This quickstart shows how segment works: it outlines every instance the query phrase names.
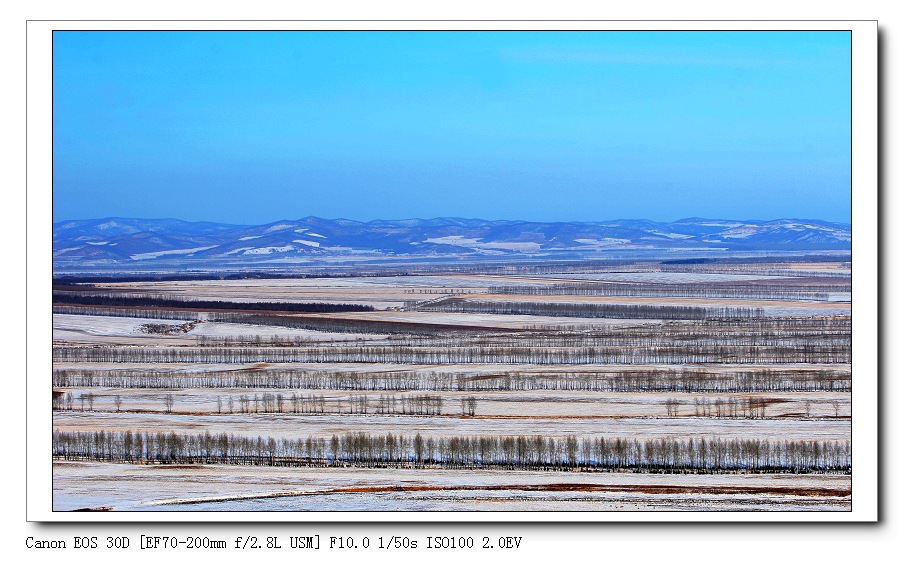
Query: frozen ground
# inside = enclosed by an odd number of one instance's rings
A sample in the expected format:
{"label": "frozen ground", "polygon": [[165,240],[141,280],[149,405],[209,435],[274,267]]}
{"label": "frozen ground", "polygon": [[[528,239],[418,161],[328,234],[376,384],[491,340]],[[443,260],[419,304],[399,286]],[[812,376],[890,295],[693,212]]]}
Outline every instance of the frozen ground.
{"label": "frozen ground", "polygon": [[140,327],[146,324],[160,324],[176,326],[184,325],[188,321],[148,319],[124,317],[54,314],[53,319],[53,341],[64,341],[72,343],[118,345],[152,345],[156,343],[164,343],[168,345],[196,345],[199,336],[213,337],[250,338],[259,337],[264,339],[272,337],[318,341],[347,341],[381,339],[385,336],[371,334],[335,333],[282,327],[214,322],[199,322],[189,332],[163,335],[144,333]]}
{"label": "frozen ground", "polygon": [[[768,392],[751,394],[534,390],[514,391],[363,391],[329,389],[342,377],[421,378],[456,374],[469,382],[508,376],[524,382],[527,377],[555,377],[561,382],[607,374],[691,371],[714,377],[738,372],[766,370],[789,377],[850,376],[850,364],[729,365],[467,365],[343,363],[293,364],[102,364],[58,363],[54,369],[92,369],[97,377],[120,370],[140,373],[150,381],[203,388],[147,389],[67,386],[56,389],[72,394],[71,410],[53,412],[53,427],[66,431],[219,432],[279,438],[322,437],[353,431],[444,437],[470,435],[630,438],[634,439],[711,437],[780,440],[850,440],[851,434],[850,392]],[[54,462],[54,509],[107,508],[122,510],[556,510],[850,510],[850,477],[838,475],[681,475],[473,470],[247,468],[235,466],[151,466],[77,462]],[[531,330],[609,325],[661,325],[661,321],[596,319],[387,310],[447,296],[482,299],[763,308],[771,315],[850,314],[850,304],[776,300],[482,295],[490,286],[557,283],[594,280],[655,283],[687,283],[763,279],[781,282],[775,268],[808,274],[822,270],[823,265],[785,263],[721,273],[675,272],[530,275],[451,275],[140,283],[117,286],[169,296],[216,300],[362,303],[376,307],[374,312],[306,315]],[[407,345],[405,336],[334,333],[265,326],[202,322],[183,335],[143,334],[142,324],[185,324],[178,321],[54,314],[54,344],[167,346],[197,346],[200,337],[231,338],[233,342],[273,336],[340,345],[365,341]],[[279,413],[239,413],[240,398],[265,394],[324,396],[327,414],[290,414],[288,402]],[[441,415],[376,414],[380,396],[441,396]],[[305,373],[322,388],[207,388],[224,382],[242,384],[253,375],[258,386],[277,379],[272,369]],[[716,417],[716,401],[742,401],[750,398],[768,400],[763,419]],[[367,395],[368,413],[351,413],[349,398]],[[462,416],[461,398],[477,397],[475,416]],[[709,415],[700,412],[697,400],[709,403]],[[666,401],[678,401],[677,412],[667,410]],[[454,338],[440,338],[438,345],[454,345]],[[173,397],[171,414],[165,396]]]}
{"label": "frozen ground", "polygon": [[[239,412],[240,397],[255,397],[265,393],[282,395],[285,400],[283,412],[289,414],[293,405],[288,401],[292,394],[305,397],[323,395],[328,413],[348,413],[351,399],[366,397],[369,416],[376,415],[377,405],[381,397],[394,397],[400,405],[402,397],[428,395],[442,399],[441,415],[455,417],[461,416],[461,399],[472,396],[478,399],[476,417],[486,420],[499,419],[571,419],[688,418],[745,418],[744,409],[749,400],[765,400],[768,405],[756,416],[810,421],[838,421],[850,417],[850,392],[782,392],[726,393],[560,391],[541,390],[533,391],[400,391],[312,390],[270,388],[211,388],[171,390],[67,387],[74,397],[74,411],[81,411],[81,397],[87,393],[93,394],[93,411],[116,412],[115,397],[120,399],[119,409],[129,412],[165,412],[162,396],[174,396],[173,412],[183,414],[228,414],[231,398],[234,412]],[[668,412],[666,401],[675,401],[674,412]],[[728,404],[735,400],[735,416],[731,415]],[[758,418],[752,418],[748,423],[756,423]],[[349,425],[354,426],[357,422],[350,420]]]}
{"label": "frozen ground", "polygon": [[403,471],[382,469],[241,467],[213,465],[200,466],[115,464],[82,462],[54,462],[54,511],[107,508],[119,511],[172,510],[213,511],[584,511],[630,511],[655,510],[678,511],[760,511],[849,510],[851,481],[848,475],[735,474],[731,475],[596,473],[591,472],[411,469]]}
{"label": "frozen ground", "polygon": [[201,414],[175,414],[136,412],[83,412],[77,410],[54,412],[54,428],[66,431],[134,431],[194,433],[226,433],[250,437],[265,436],[277,438],[305,438],[310,435],[322,437],[353,431],[381,434],[391,433],[412,436],[420,432],[423,436],[489,435],[504,436],[564,436],[649,439],[654,438],[690,438],[708,437],[779,440],[848,440],[852,436],[850,419],[813,419],[781,418],[759,419],[682,418],[565,418],[429,416],[363,414]]}

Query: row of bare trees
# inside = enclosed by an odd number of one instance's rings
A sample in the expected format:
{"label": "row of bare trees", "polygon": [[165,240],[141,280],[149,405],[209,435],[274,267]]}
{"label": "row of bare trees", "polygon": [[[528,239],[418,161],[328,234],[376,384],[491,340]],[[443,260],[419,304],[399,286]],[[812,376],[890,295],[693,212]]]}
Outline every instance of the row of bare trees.
{"label": "row of bare trees", "polygon": [[128,293],[120,291],[63,291],[53,290],[53,304],[85,306],[104,306],[138,308],[169,308],[195,310],[250,310],[292,312],[314,312],[318,313],[337,312],[353,312],[374,311],[373,306],[356,304],[308,302],[304,303],[294,302],[229,301],[217,300],[207,300],[166,296],[138,292]]}
{"label": "row of bare trees", "polygon": [[224,348],[93,346],[54,346],[53,363],[79,362],[100,363],[199,363],[207,364],[282,363],[392,363],[415,364],[484,364],[488,363],[558,365],[621,364],[625,365],[646,364],[706,363],[735,364],[825,363],[842,364],[851,363],[851,344],[827,345],[807,342],[765,347],[738,345],[706,345],[690,346],[677,343],[658,346],[552,348],[514,347],[497,348],[483,347],[448,347],[424,348],[393,346],[362,346],[299,348]]}
{"label": "row of bare trees", "polygon": [[830,298],[825,288],[814,285],[820,289],[794,287],[751,285],[746,284],[660,283],[573,282],[547,284],[490,286],[487,292],[491,294],[510,295],[531,295],[554,296],[564,295],[585,296],[620,296],[653,297],[753,299],[770,300],[799,300],[826,301]]}
{"label": "row of bare trees", "polygon": [[724,274],[735,275],[739,274],[746,275],[755,275],[775,277],[823,279],[850,279],[852,275],[849,271],[851,262],[838,261],[837,264],[838,270],[821,269],[817,271],[812,271],[796,268],[787,267],[783,268],[781,263],[770,263],[766,266],[760,267],[751,267],[749,262],[730,263],[690,264],[662,264],[657,270],[663,272],[711,274],[715,275]]}
{"label": "row of bare trees", "polygon": [[217,396],[217,413],[224,413],[327,413],[327,401],[323,395],[301,395],[294,393],[287,395],[280,393],[262,393],[261,395],[255,394],[251,396],[243,394],[236,398],[230,395],[225,398]]}
{"label": "row of bare trees", "polygon": [[[426,416],[443,414],[443,399],[440,395],[414,394],[368,396],[364,394],[326,399],[323,395],[291,393],[276,393],[266,392],[261,394],[216,396],[216,410],[218,414],[255,414],[262,413],[305,414],[369,414]],[[100,396],[90,392],[83,392],[76,395],[71,392],[56,391],[53,397],[53,411],[95,411],[95,402]],[[475,416],[477,400],[475,396],[461,397],[462,415]],[[172,413],[176,398],[172,393],[166,393],[158,397],[166,413]],[[121,395],[115,394],[112,398],[117,412],[121,410],[123,400]]]}
{"label": "row of bare trees", "polygon": [[851,392],[851,373],[845,369],[790,369],[723,370],[658,368],[599,372],[498,372],[488,373],[400,370],[358,372],[326,369],[272,367],[267,369],[195,370],[68,368],[58,368],[53,371],[52,382],[55,387],[88,387],[165,389],[226,388],[309,390],[400,391],[536,391],[541,390],[564,391],[635,392],[751,392],[816,391]]}
{"label": "row of bare trees", "polygon": [[[469,347],[623,347],[667,345],[679,339],[685,346],[718,345],[770,346],[804,342],[816,345],[844,345],[850,341],[851,333],[849,326],[841,325],[779,329],[731,326],[721,326],[712,322],[707,326],[710,330],[696,330],[681,323],[666,322],[658,325],[607,327],[600,329],[573,330],[569,329],[544,331],[529,329],[504,333],[441,335],[424,335],[400,334],[368,339],[363,334],[344,336],[337,334],[330,338],[264,336],[226,337],[195,336],[196,347],[316,347],[328,345],[391,345],[409,347]],[[178,331],[182,327],[165,325]]]}
{"label": "row of bare trees", "polygon": [[442,396],[424,394],[393,396],[395,395],[382,395],[371,397],[365,394],[326,399],[323,395],[305,395],[294,392],[290,394],[276,393],[265,393],[249,396],[244,394],[236,398],[231,395],[217,397],[217,413],[283,413],[304,414],[317,413],[322,414],[343,413],[356,414],[423,415],[442,415],[443,401]]}
{"label": "row of bare trees", "polygon": [[53,305],[53,314],[65,314],[110,317],[127,317],[147,319],[192,321],[203,320],[206,313],[178,310],[146,308],[113,307],[58,305]]}
{"label": "row of bare trees", "polygon": [[436,466],[448,468],[501,467],[527,469],[573,468],[607,470],[716,472],[849,472],[851,468],[851,447],[849,441],[736,439],[732,438],[670,438],[650,439],[525,436],[436,436],[381,434],[354,432],[323,437],[283,439],[216,434],[178,434],[174,432],[67,432],[55,430],[52,439],[53,454],[56,458],[75,460],[85,459],[114,462],[159,463],[206,463],[282,466]]}
{"label": "row of bare trees", "polygon": [[801,343],[824,346],[846,345],[850,343],[851,333],[849,325],[829,325],[780,329],[728,326],[711,323],[706,326],[693,327],[710,329],[698,331],[680,323],[663,323],[663,324],[587,330],[575,330],[525,331],[506,334],[463,335],[455,337],[441,336],[428,337],[418,336],[392,337],[383,340],[366,342],[371,345],[430,346],[469,346],[494,348],[509,347],[521,348],[526,347],[625,347],[670,345],[678,341],[688,347],[719,345],[750,346],[767,346],[790,345]]}
{"label": "row of bare trees", "polygon": [[[766,408],[776,401],[758,397],[739,397],[729,396],[712,399],[704,397],[695,397],[692,403],[670,398],[665,401],[666,414],[671,417],[678,416],[683,410],[687,410],[686,406],[693,406],[692,415],[699,417],[738,418],[766,418]],[[806,407],[809,409],[809,402]],[[838,409],[836,405],[836,415]]]}
{"label": "row of bare trees", "polygon": [[424,306],[419,306],[418,310],[427,311],[460,313],[545,316],[583,318],[642,319],[696,320],[710,318],[759,318],[765,315],[763,309],[747,307],[715,307],[693,306],[579,303],[521,301],[483,301],[451,297],[451,298]]}

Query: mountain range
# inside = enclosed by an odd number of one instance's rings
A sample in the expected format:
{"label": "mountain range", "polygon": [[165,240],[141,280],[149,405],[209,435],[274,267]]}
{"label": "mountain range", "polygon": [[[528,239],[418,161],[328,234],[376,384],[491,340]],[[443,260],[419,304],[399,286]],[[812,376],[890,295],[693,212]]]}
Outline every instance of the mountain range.
{"label": "mountain range", "polygon": [[237,264],[288,263],[342,256],[408,256],[412,257],[499,256],[608,256],[616,252],[653,250],[714,251],[851,251],[851,225],[813,220],[787,219],[764,221],[690,218],[671,222],[657,222],[646,220],[616,220],[600,222],[542,222],[449,218],[360,221],[311,217],[257,225],[240,225],[206,222],[189,222],[173,219],[143,219],[113,218],[61,221],[53,224],[53,255],[55,268],[63,265],[162,263],[202,264],[211,262]]}

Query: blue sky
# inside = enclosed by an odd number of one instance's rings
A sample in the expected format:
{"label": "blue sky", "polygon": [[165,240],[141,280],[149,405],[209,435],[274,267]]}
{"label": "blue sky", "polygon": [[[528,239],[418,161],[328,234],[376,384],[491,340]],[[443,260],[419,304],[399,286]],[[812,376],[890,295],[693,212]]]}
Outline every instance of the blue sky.
{"label": "blue sky", "polygon": [[54,32],[54,221],[106,217],[172,218],[252,224],[309,216],[363,220],[445,216],[553,221],[634,218],[673,220],[693,216],[745,219],[808,218],[850,223],[850,35],[844,32]]}

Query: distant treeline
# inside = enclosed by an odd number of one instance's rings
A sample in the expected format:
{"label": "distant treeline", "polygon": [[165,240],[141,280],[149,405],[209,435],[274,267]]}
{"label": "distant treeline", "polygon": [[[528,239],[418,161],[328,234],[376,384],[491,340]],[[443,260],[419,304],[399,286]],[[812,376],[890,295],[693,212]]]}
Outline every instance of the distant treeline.
{"label": "distant treeline", "polygon": [[121,308],[98,306],[83,306],[61,305],[53,304],[53,313],[58,314],[85,315],[107,317],[126,317],[146,319],[190,321],[204,320],[210,313],[205,313],[182,310],[147,308]]}
{"label": "distant treeline", "polygon": [[136,463],[183,464],[217,464],[271,466],[411,467],[434,466],[445,468],[575,469],[714,473],[719,472],[851,472],[851,447],[849,441],[728,439],[712,438],[671,438],[651,439],[524,436],[481,436],[433,437],[355,432],[322,437],[283,439],[216,434],[183,434],[159,432],[66,432],[55,430],[52,439],[53,456],[60,459]]}
{"label": "distant treeline", "polygon": [[[218,414],[257,414],[261,413],[300,414],[363,414],[429,416],[443,415],[443,396],[430,394],[411,394],[370,396],[363,394],[327,398],[322,395],[273,392],[265,392],[260,394],[235,396],[231,394],[216,397],[216,410]],[[88,392],[80,392],[77,397],[72,393],[56,390],[53,396],[52,409],[56,411],[95,411],[94,403],[98,395]],[[476,397],[461,397],[463,413],[473,416],[476,409]],[[171,413],[176,399],[173,394],[164,394],[159,397],[167,413]],[[115,396],[114,404],[118,413],[122,405],[121,397]],[[76,405],[76,399],[81,403]]]}
{"label": "distant treeline", "polygon": [[[413,346],[419,347],[466,346],[495,348],[506,347],[627,347],[668,345],[677,341],[685,342],[689,347],[707,344],[759,346],[785,345],[793,341],[822,346],[849,344],[851,336],[850,323],[839,322],[835,323],[826,322],[809,326],[788,322],[783,328],[779,323],[751,322],[751,326],[739,326],[733,323],[710,320],[635,326],[602,326],[598,329],[539,332],[529,329],[504,333],[493,332],[455,333],[450,330],[436,335],[407,334],[391,334],[384,338],[369,340],[380,345]],[[255,336],[237,337],[231,336],[215,337],[201,335],[194,338],[197,347],[226,348],[276,347],[316,347],[326,345],[328,340],[306,337]],[[350,342],[351,336],[342,337],[335,333],[332,343],[341,344]]]}
{"label": "distant treeline", "polygon": [[667,346],[679,342],[689,347],[705,345],[756,346],[777,346],[803,343],[820,346],[849,346],[851,339],[851,320],[849,316],[831,317],[779,317],[748,319],[716,319],[673,321],[630,326],[603,325],[581,330],[551,330],[543,332],[528,330],[507,334],[496,333],[460,335],[456,337],[445,336],[423,337],[413,335],[398,339],[399,345],[434,345],[494,347],[625,347]]}
{"label": "distant treeline", "polygon": [[399,370],[356,372],[336,370],[301,368],[282,368],[191,371],[152,369],[132,369],[56,368],[51,376],[55,388],[84,387],[166,389],[230,388],[308,390],[401,391],[587,391],[610,392],[765,392],[810,391],[851,392],[851,372],[824,369],[774,369],[717,371],[694,369],[652,369],[620,370],[609,372],[503,372],[487,373]]}
{"label": "distant treeline", "polygon": [[625,364],[726,363],[749,364],[810,363],[846,364],[851,362],[851,342],[826,345],[810,342],[793,342],[768,347],[741,345],[690,344],[678,342],[658,346],[554,348],[540,347],[414,347],[378,345],[330,346],[299,348],[223,348],[91,346],[54,346],[53,362],[142,363],[220,363],[229,364],[252,363],[397,363],[420,364],[479,364],[490,363],[513,364]]}
{"label": "distant treeline", "polygon": [[759,318],[765,315],[762,308],[734,307],[673,306],[587,303],[493,301],[481,301],[452,297],[426,306],[418,306],[418,310],[444,312],[485,314],[524,315],[585,318],[696,320],[710,318]]}
{"label": "distant treeline", "polygon": [[[715,274],[735,274],[758,275],[775,277],[825,279],[823,278],[846,279],[852,278],[850,272],[844,271],[834,271],[823,269],[816,271],[809,271],[797,269],[782,269],[778,267],[781,263],[776,263],[776,267],[768,268],[751,267],[745,264],[735,264],[726,262],[698,265],[661,265],[660,272]],[[850,261],[838,263],[839,267],[850,267]],[[764,263],[774,263],[774,260],[768,260]]]}
{"label": "distant treeline", "polygon": [[80,294],[79,292],[53,291],[53,305],[100,306],[146,308],[170,308],[192,310],[251,310],[289,312],[312,312],[317,313],[340,312],[362,312],[375,310],[372,306],[353,304],[272,302],[244,302],[213,300],[199,300],[177,299],[158,296],[133,296],[114,294]]}
{"label": "distant treeline", "polygon": [[807,300],[828,301],[829,295],[825,292],[818,292],[811,290],[802,290],[796,287],[791,288],[765,287],[761,286],[696,284],[632,283],[585,282],[535,285],[490,286],[487,292],[491,294],[518,295],[539,295],[550,296],[565,295],[588,296],[618,296],[708,298],[787,300]]}
{"label": "distant treeline", "polygon": [[[262,320],[282,325],[336,331],[387,333],[396,330],[401,334],[370,342],[366,340],[327,342],[293,338],[222,338],[198,337],[194,347],[83,346],[67,345],[54,348],[54,360],[62,362],[83,361],[91,362],[306,363],[335,362],[412,363],[610,364],[671,363],[849,363],[851,355],[851,316],[685,320],[630,326],[603,326],[580,330],[571,328],[545,333],[530,329],[505,331],[491,328],[411,324],[336,318],[274,316],[261,316]],[[207,314],[221,321],[252,322],[255,316],[224,312]],[[417,334],[418,329],[437,333]]]}
{"label": "distant treeline", "polygon": [[664,265],[695,265],[708,263],[719,264],[747,264],[770,263],[794,263],[798,262],[819,263],[830,263],[834,262],[845,263],[850,263],[850,255],[828,255],[808,254],[810,255],[792,256],[776,256],[742,257],[697,258],[675,259],[663,260],[659,262]]}
{"label": "distant treeline", "polygon": [[379,270],[369,271],[364,270],[355,272],[342,272],[312,271],[305,273],[251,271],[245,272],[228,273],[150,274],[132,274],[126,273],[110,275],[61,275],[52,277],[54,286],[73,286],[78,285],[87,286],[98,283],[192,281],[292,279],[335,278],[386,276],[408,276],[407,272],[391,270],[385,271]]}

